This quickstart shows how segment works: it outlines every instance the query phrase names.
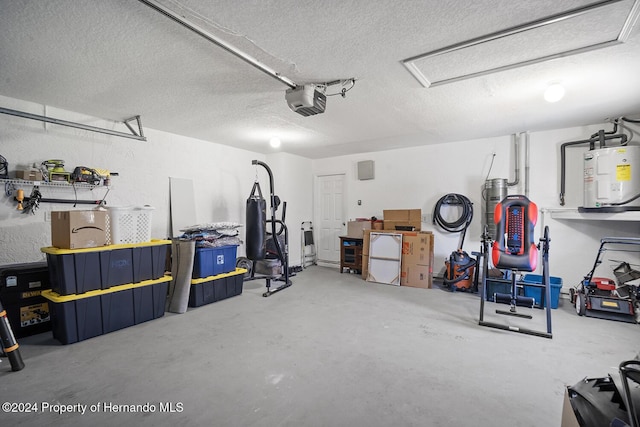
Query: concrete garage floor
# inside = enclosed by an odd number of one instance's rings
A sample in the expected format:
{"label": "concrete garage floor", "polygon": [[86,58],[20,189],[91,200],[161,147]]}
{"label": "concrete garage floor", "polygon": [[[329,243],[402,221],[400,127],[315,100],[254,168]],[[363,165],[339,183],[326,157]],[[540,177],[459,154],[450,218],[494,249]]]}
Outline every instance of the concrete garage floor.
{"label": "concrete garage floor", "polygon": [[[264,280],[246,282],[242,295],[177,314],[166,313],[162,318],[70,345],[60,345],[48,332],[19,340],[26,369],[12,373],[6,358],[0,365],[0,401],[38,404],[38,413],[0,415],[2,425],[47,426],[159,425],[210,426],[560,426],[564,386],[616,371],[619,362],[635,357],[640,349],[640,325],[577,316],[566,299],[553,314],[553,340],[478,326],[479,296],[469,293],[453,293],[437,288],[427,290],[368,283],[353,274],[340,274],[336,269],[314,266],[293,277],[294,286],[268,298],[263,298]],[[114,413],[115,405],[142,405],[147,403],[156,411],[151,413]],[[56,404],[69,405],[70,409],[81,410],[80,405],[88,405],[85,413],[55,414]],[[535,310],[538,318],[524,322],[531,327],[544,329],[544,310]],[[511,319],[493,314],[496,306],[488,302],[486,320],[507,321]]]}

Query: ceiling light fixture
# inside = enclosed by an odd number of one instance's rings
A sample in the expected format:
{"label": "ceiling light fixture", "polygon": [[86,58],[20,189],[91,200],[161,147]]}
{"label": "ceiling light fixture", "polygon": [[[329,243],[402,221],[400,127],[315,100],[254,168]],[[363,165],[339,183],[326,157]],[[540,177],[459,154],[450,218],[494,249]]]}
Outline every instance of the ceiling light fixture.
{"label": "ceiling light fixture", "polygon": [[276,148],[280,147],[281,143],[281,140],[277,137],[272,137],[269,142],[271,146],[271,147]]}
{"label": "ceiling light fixture", "polygon": [[564,97],[565,93],[565,88],[561,84],[557,83],[553,83],[547,87],[544,93],[544,98],[547,102],[552,103],[558,102]]}

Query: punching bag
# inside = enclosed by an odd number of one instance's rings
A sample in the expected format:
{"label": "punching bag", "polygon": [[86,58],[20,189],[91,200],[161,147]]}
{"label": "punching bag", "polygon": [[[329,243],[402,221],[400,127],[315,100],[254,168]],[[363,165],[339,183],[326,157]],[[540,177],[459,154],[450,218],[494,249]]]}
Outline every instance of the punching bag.
{"label": "punching bag", "polygon": [[255,182],[251,193],[246,203],[246,257],[254,261],[264,259],[266,254],[266,201],[262,195],[259,183]]}

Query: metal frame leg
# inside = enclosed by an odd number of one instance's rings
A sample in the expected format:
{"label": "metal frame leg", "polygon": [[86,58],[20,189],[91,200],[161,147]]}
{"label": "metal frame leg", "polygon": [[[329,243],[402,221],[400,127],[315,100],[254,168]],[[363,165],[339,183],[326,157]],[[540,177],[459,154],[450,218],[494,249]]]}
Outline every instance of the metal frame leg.
{"label": "metal frame leg", "polygon": [[[483,277],[482,284],[483,288],[479,320],[479,325],[499,329],[552,339],[551,314],[551,299],[550,284],[548,268],[548,253],[550,240],[548,236],[548,227],[545,227],[544,233],[544,237],[540,239],[542,243],[543,247],[542,255],[543,259],[543,281],[545,289],[546,332],[523,328],[497,323],[484,321],[484,301],[486,297],[486,278],[488,271],[488,261],[487,257],[488,247],[488,241],[483,235],[483,248],[485,255],[483,261]],[[511,279],[515,282],[515,276]],[[504,312],[500,314],[511,314]]]}

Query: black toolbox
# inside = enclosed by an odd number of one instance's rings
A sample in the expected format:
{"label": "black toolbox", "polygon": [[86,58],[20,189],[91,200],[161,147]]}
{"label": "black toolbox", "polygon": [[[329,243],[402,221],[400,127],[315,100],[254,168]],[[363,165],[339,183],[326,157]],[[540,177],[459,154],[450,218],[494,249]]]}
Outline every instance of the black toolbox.
{"label": "black toolbox", "polygon": [[46,262],[35,262],[0,266],[0,299],[5,310],[14,335],[18,338],[32,335],[51,330],[49,304],[48,300],[41,296],[41,292],[51,288],[49,277],[49,270]]}

